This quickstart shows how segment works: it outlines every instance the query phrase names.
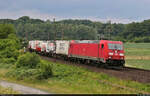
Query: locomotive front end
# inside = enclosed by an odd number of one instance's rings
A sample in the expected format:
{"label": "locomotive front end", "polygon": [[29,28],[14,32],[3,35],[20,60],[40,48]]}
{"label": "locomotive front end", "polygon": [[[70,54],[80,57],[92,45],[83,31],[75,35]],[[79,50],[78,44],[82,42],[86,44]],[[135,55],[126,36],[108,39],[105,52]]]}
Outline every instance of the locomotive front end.
{"label": "locomotive front end", "polygon": [[113,42],[108,42],[107,46],[108,44],[108,53],[107,58],[108,56],[107,60],[107,64],[114,66],[124,66],[125,62],[125,58],[124,53],[123,43],[119,41],[111,41]]}

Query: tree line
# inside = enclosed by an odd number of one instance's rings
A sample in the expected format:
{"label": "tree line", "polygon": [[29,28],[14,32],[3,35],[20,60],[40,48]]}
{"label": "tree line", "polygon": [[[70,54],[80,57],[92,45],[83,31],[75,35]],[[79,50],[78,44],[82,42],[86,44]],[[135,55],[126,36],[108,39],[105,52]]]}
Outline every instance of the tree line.
{"label": "tree line", "polygon": [[115,40],[119,40],[125,42],[150,42],[150,20],[145,20],[142,22],[134,22],[127,24],[120,24],[122,23],[117,24],[115,23],[111,24],[110,22],[106,23],[98,22],[93,22],[89,20],[72,20],[72,19],[57,21],[51,21],[49,20],[45,21],[38,19],[33,19],[27,16],[23,16],[15,20],[9,19],[0,19],[0,24],[12,24],[15,28],[17,36],[24,39],[31,40],[37,39],[40,40],[55,40],[53,39],[60,40],[60,39],[67,40],[72,40],[70,39],[77,40],[95,40],[102,39]]}

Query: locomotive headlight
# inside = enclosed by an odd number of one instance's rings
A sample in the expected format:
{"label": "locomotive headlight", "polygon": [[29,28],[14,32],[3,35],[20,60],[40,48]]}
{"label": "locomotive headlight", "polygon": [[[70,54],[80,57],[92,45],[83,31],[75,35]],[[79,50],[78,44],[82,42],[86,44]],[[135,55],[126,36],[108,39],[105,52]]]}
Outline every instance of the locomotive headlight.
{"label": "locomotive headlight", "polygon": [[109,55],[113,55],[113,53],[108,53]]}
{"label": "locomotive headlight", "polygon": [[124,56],[124,54],[122,53],[120,53],[120,56]]}

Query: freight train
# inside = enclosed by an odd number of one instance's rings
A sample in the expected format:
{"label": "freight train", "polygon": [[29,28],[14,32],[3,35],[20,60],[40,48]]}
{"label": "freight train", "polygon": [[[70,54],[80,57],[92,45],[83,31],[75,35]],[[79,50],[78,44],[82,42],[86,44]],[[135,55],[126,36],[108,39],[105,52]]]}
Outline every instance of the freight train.
{"label": "freight train", "polygon": [[49,56],[54,57],[60,57],[66,60],[74,60],[79,61],[83,63],[89,63],[101,65],[107,66],[122,67],[125,65],[125,60],[123,44],[121,41],[117,41],[101,40],[53,40],[49,41],[31,40],[33,41],[29,41],[28,47],[30,51],[34,51],[34,52]]}

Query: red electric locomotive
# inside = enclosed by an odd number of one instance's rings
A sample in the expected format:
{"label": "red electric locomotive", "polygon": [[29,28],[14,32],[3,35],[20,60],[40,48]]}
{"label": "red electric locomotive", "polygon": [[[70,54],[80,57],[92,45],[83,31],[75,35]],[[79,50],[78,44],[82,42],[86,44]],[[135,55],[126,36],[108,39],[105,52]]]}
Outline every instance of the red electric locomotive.
{"label": "red electric locomotive", "polygon": [[123,43],[120,41],[116,41],[100,40],[75,40],[71,42],[70,45],[68,56],[70,57],[83,59],[89,61],[89,62],[94,61],[98,62],[100,65],[100,63],[103,64],[110,66],[124,66],[125,62],[124,55]]}
{"label": "red electric locomotive", "polygon": [[124,52],[123,44],[121,41],[117,41],[101,40],[66,40],[58,40],[54,42],[53,43],[57,46],[52,46],[49,48],[48,44],[50,44],[46,41],[42,41],[36,40],[34,41],[29,41],[29,49],[32,51],[37,51],[35,52],[40,53],[51,54],[52,56],[55,54],[57,56],[69,59],[70,60],[77,60],[83,62],[91,63],[93,62],[100,65],[113,66],[117,67],[119,66],[123,67],[125,63]]}

